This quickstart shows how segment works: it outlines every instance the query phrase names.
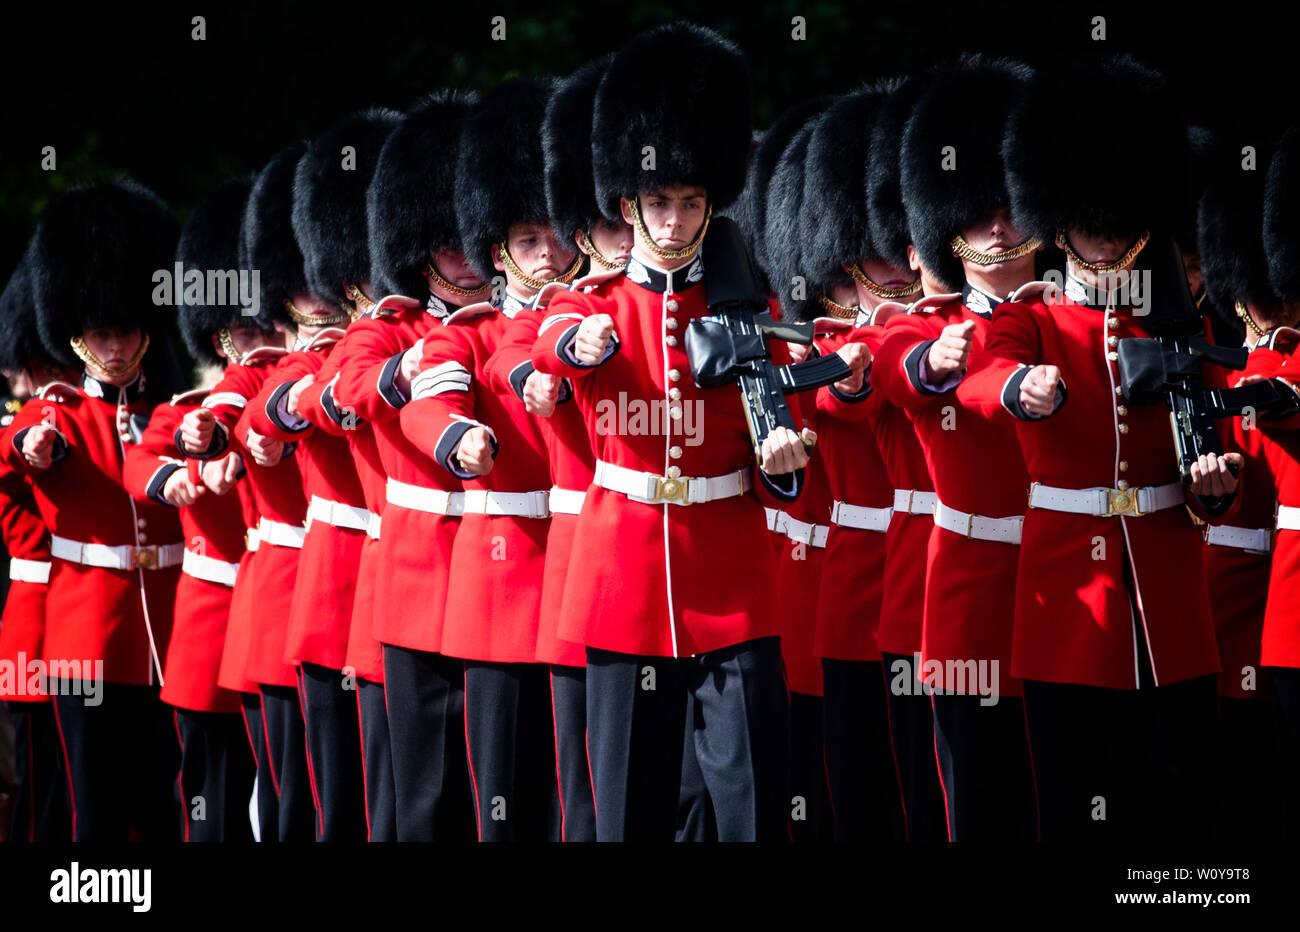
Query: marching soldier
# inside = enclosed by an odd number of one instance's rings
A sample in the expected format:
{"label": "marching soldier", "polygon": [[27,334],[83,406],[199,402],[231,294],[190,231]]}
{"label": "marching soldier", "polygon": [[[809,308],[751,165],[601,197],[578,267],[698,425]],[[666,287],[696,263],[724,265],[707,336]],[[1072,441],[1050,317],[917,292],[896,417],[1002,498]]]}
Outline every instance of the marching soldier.
{"label": "marching soldier", "polygon": [[14,418],[2,453],[6,464],[31,476],[38,506],[51,535],[52,568],[46,604],[47,624],[43,651],[67,775],[73,840],[125,840],[132,829],[145,839],[176,839],[181,825],[172,789],[178,758],[169,714],[157,697],[182,552],[181,528],[171,507],[135,502],[123,487],[122,467],[126,449],[138,443],[156,392],[166,396],[174,386],[168,320],[161,311],[147,311],[157,270],[171,267],[178,229],[168,209],[155,195],[132,181],[75,188],[50,203],[41,217],[27,255],[42,342],[47,352],[63,365],[86,364],[79,388],[54,384]]}

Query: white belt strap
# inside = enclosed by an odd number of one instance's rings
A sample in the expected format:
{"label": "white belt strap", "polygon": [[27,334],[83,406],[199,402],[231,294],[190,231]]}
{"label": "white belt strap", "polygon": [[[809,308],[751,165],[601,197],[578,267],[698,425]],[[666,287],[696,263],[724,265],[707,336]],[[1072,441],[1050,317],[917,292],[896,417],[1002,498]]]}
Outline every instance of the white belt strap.
{"label": "white belt strap", "polygon": [[768,530],[775,533],[784,533],[782,518],[784,512],[765,506],[766,519]]}
{"label": "white belt strap", "polygon": [[258,527],[258,542],[277,546],[298,549],[302,548],[306,532],[305,527],[296,526],[261,518]]}
{"label": "white belt strap", "polygon": [[184,547],[182,543],[142,546],[116,546],[79,542],[52,534],[51,541],[51,555],[56,558],[85,565],[119,570],[142,569],[160,569],[172,567],[181,563]]}
{"label": "white belt strap", "polygon": [[17,558],[10,558],[9,578],[14,581],[18,581],[41,584],[48,584],[52,565],[50,561],[42,561]]}
{"label": "white belt strap", "polygon": [[465,514],[506,515],[533,518],[549,518],[548,492],[544,490],[524,492],[506,492],[482,490],[468,490],[463,493]]}
{"label": "white belt strap", "polygon": [[183,555],[182,572],[195,578],[230,587],[234,586],[239,567],[239,563],[229,563],[205,556],[186,549]]}
{"label": "white belt strap", "polygon": [[336,527],[365,531],[368,527],[371,514],[367,509],[329,500],[313,495],[310,502],[307,514],[307,528],[314,520]]}
{"label": "white belt strap", "polygon": [[895,489],[893,511],[914,515],[932,515],[938,498],[934,492],[904,489]]}
{"label": "white belt strap", "polygon": [[1276,520],[1276,527],[1280,530],[1300,530],[1300,507],[1283,505],[1279,505]]}
{"label": "white belt strap", "polygon": [[936,505],[934,517],[937,526],[972,539],[1000,542],[1016,545],[1020,544],[1023,516],[1015,516],[1004,518],[991,518],[967,513],[953,509],[940,502]]}
{"label": "white belt strap", "polygon": [[1083,489],[1071,489],[1052,487],[1035,483],[1030,487],[1029,507],[1072,513],[1105,517],[1116,516],[1137,516],[1182,505],[1186,501],[1184,487],[1180,481],[1153,487],[1146,486],[1121,490],[1098,487]]}
{"label": "white belt strap", "polygon": [[369,538],[373,540],[379,540],[381,533],[381,515],[374,513],[370,513],[369,520],[366,529],[366,533]]}
{"label": "white belt strap", "polygon": [[576,515],[580,514],[585,498],[585,491],[563,489],[554,485],[549,492],[549,508],[552,514],[561,514]]}
{"label": "white belt strap", "polygon": [[418,510],[435,514],[458,516],[464,513],[464,493],[427,488],[402,482],[389,477],[386,484],[386,495],[388,504],[412,510]]}
{"label": "white belt strap", "polygon": [[255,552],[259,549],[260,539],[258,528],[255,527],[246,529],[245,538],[245,544],[247,552]]}
{"label": "white belt strap", "polygon": [[649,504],[673,504],[682,505],[699,504],[745,494],[752,486],[748,471],[741,470],[716,477],[665,477],[652,473],[629,469],[597,460],[594,483],[604,488],[622,493],[632,500]]}
{"label": "white belt strap", "polygon": [[1208,544],[1234,548],[1253,553],[1266,554],[1272,551],[1272,534],[1269,529],[1206,525],[1205,539]]}
{"label": "white belt strap", "polygon": [[806,523],[792,517],[787,513],[783,513],[784,534],[791,540],[820,548],[825,548],[830,526]]}
{"label": "white belt strap", "polygon": [[852,505],[842,501],[834,500],[830,522],[839,526],[885,533],[891,521],[893,509],[888,507],[881,508]]}

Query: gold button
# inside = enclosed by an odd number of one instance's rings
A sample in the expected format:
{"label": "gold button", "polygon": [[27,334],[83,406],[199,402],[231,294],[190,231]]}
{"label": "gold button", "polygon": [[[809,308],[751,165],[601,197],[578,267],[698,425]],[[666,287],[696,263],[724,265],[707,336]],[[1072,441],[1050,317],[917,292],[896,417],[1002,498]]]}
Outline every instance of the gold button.
{"label": "gold button", "polygon": [[1120,480],[1117,484],[1117,488],[1122,491],[1125,491],[1129,489],[1129,483],[1125,480]]}
{"label": "gold button", "polygon": [[1129,428],[1126,423],[1121,423],[1117,426],[1120,433],[1125,434],[1128,432]]}
{"label": "gold button", "polygon": [[1113,362],[1117,361],[1118,357],[1117,353],[1112,351],[1107,353],[1107,359]]}
{"label": "gold button", "polygon": [[1116,336],[1113,335],[1108,337],[1107,341],[1109,346],[1116,347],[1120,339]]}
{"label": "gold button", "polygon": [[137,536],[137,542],[140,544],[145,544],[147,541],[147,536],[143,533],[139,533]]}
{"label": "gold button", "polygon": [[670,407],[669,412],[671,418],[680,419],[682,416],[682,409],[678,404]]}
{"label": "gold button", "polygon": [[137,527],[142,529],[146,527],[146,523],[145,519],[138,519],[137,523]]}
{"label": "gold button", "polygon": [[1118,318],[1110,317],[1107,322],[1110,329],[1118,329],[1120,325]]}
{"label": "gold button", "polygon": [[1116,386],[1114,390],[1115,394],[1122,396],[1122,386]]}
{"label": "gold button", "polygon": [[1125,460],[1121,460],[1118,465],[1119,471],[1127,471],[1129,463]]}
{"label": "gold button", "polygon": [[669,456],[674,459],[679,459],[682,455],[682,451],[681,447],[673,445],[669,450]]}
{"label": "gold button", "polygon": [[1123,416],[1127,416],[1128,410],[1126,406],[1121,404],[1117,406],[1116,410],[1118,415]]}
{"label": "gold button", "polygon": [[674,369],[669,370],[668,375],[669,380],[675,382],[679,381],[681,377],[680,371],[674,368]]}
{"label": "gold button", "polygon": [[669,399],[675,401],[680,399],[682,395],[681,390],[673,386],[668,392]]}
{"label": "gold button", "polygon": [[674,299],[669,299],[666,304],[666,307],[669,312],[676,312],[679,308],[679,302]]}
{"label": "gold button", "polygon": [[671,347],[675,347],[678,341],[676,337],[672,335],[667,336],[665,341],[667,346]]}
{"label": "gold button", "polygon": [[667,329],[671,330],[675,330],[678,326],[678,321],[674,318],[667,318],[665,321],[665,325]]}
{"label": "gold button", "polygon": [[667,471],[667,477],[675,479],[680,477],[681,471],[679,467],[675,466],[670,466]]}

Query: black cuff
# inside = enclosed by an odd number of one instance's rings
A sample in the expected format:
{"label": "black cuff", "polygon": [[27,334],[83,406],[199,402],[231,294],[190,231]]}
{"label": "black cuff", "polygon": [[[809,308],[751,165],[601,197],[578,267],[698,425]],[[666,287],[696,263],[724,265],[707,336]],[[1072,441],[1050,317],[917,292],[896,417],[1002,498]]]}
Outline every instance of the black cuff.
{"label": "black cuff", "polygon": [[566,378],[562,378],[560,384],[557,400],[557,404],[562,404],[571,401],[574,395],[572,382]]}
{"label": "black cuff", "polygon": [[568,365],[581,369],[591,369],[603,364],[620,350],[620,342],[616,334],[612,335],[610,343],[603,358],[595,364],[588,364],[578,361],[571,351],[569,345],[573,340],[580,326],[580,322],[568,328],[561,334],[556,344],[557,355]]}
{"label": "black cuff", "polygon": [[269,397],[265,407],[265,411],[269,420],[279,429],[287,433],[297,434],[305,432],[311,426],[309,422],[297,427],[293,427],[285,424],[279,415],[278,409],[281,400],[292,388],[295,382],[285,382],[276,388]]}
{"label": "black cuff", "polygon": [[515,394],[520,400],[524,400],[524,387],[528,377],[535,371],[533,364],[529,361],[525,360],[512,369],[508,376],[508,381]]}
{"label": "black cuff", "polygon": [[932,339],[916,345],[908,354],[904,362],[904,370],[910,383],[919,392],[926,395],[934,395],[945,394],[945,391],[937,391],[926,384],[925,379],[925,361],[930,349],[937,339]]}
{"label": "black cuff", "polygon": [[784,502],[792,502],[798,499],[802,491],[804,468],[801,467],[792,473],[785,473],[773,476],[764,472],[761,468],[757,468],[758,476],[772,496]]}
{"label": "black cuff", "polygon": [[833,382],[828,388],[832,396],[842,402],[849,403],[858,403],[864,401],[871,395],[873,388],[870,379],[870,366],[864,374],[863,386],[856,394],[847,394],[842,392],[836,388]]}
{"label": "black cuff", "polygon": [[225,428],[219,421],[214,424],[213,436],[208,449],[204,451],[196,452],[189,451],[181,441],[181,430],[179,426],[173,436],[174,443],[178,451],[186,458],[201,460],[209,460],[217,457],[224,453],[228,447],[229,442]]}
{"label": "black cuff", "polygon": [[172,506],[174,505],[164,497],[163,491],[167,482],[171,475],[182,467],[173,463],[166,463],[156,472],[150,481],[146,490],[146,497],[153,501],[163,505]]}
{"label": "black cuff", "polygon": [[[344,412],[339,410],[332,396],[332,383],[321,392],[321,407],[328,418],[335,424],[346,431],[354,429],[364,422],[353,412]],[[351,417],[350,423],[345,423],[345,419]]]}
{"label": "black cuff", "polygon": [[[465,433],[471,429],[480,425],[471,422],[457,421],[447,428],[440,439],[435,450],[435,459],[456,477],[463,479],[472,479],[478,476],[463,469],[455,455],[458,446]],[[489,439],[493,457],[496,457],[499,447],[497,439],[489,433]]]}
{"label": "black cuff", "polygon": [[[1019,419],[1029,421],[1041,420],[1044,416],[1037,415],[1028,411],[1020,404],[1019,397],[1021,384],[1033,367],[1029,366],[1022,366],[1017,372],[1013,373],[1004,386],[1002,394],[1002,404],[1012,415]],[[1067,398],[1067,386],[1063,379],[1058,381],[1058,389],[1052,414],[1060,410]]]}
{"label": "black cuff", "polygon": [[378,390],[381,397],[388,404],[395,409],[400,409],[410,400],[403,396],[396,386],[394,381],[400,370],[405,352],[397,354],[389,359],[382,368],[378,382]]}
{"label": "black cuff", "polygon": [[[56,431],[51,454],[51,466],[68,456],[68,443],[61,433]],[[24,437],[31,428],[30,426],[24,428],[13,435],[12,442],[17,453],[21,456]]]}
{"label": "black cuff", "polygon": [[1231,507],[1236,495],[1235,491],[1226,495],[1220,496],[1206,496],[1196,495],[1199,504],[1208,517],[1217,517],[1226,513]]}

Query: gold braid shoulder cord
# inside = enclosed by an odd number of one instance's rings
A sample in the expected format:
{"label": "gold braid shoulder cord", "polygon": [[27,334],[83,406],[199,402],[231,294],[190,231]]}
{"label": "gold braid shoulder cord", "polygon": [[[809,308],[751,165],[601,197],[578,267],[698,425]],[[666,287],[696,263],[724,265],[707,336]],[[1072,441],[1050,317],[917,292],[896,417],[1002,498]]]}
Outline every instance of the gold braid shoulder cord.
{"label": "gold braid shoulder cord", "polygon": [[582,255],[576,256],[572,266],[564,273],[551,279],[539,279],[524,273],[517,265],[511,257],[505,242],[500,242],[499,247],[501,259],[507,270],[528,288],[539,291],[548,284],[556,282],[566,284],[573,281],[581,265]]}
{"label": "gold braid shoulder cord", "polygon": [[118,378],[134,372],[139,365],[150,344],[149,334],[142,331],[142,338],[140,346],[130,359],[120,368],[109,367],[98,358],[89,348],[82,337],[74,337],[69,340],[72,349],[83,362],[97,369],[113,378]]}
{"label": "gold braid shoulder cord", "polygon": [[588,230],[581,230],[581,241],[590,258],[607,272],[624,267],[621,264],[611,261],[604,256],[591,239]]}

